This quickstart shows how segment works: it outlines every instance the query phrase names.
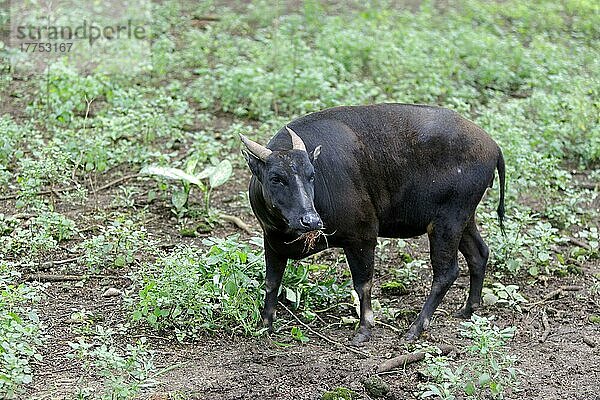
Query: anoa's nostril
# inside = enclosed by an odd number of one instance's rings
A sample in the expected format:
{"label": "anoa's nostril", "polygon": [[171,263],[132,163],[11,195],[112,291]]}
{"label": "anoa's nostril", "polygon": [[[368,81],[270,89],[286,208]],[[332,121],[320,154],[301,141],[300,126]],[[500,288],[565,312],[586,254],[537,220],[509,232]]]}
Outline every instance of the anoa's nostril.
{"label": "anoa's nostril", "polygon": [[313,230],[322,228],[322,222],[319,216],[314,214],[309,214],[302,216],[300,220],[301,224],[305,227]]}
{"label": "anoa's nostril", "polygon": [[300,221],[303,226],[309,228],[311,227],[311,220],[310,216],[304,215],[306,216],[302,216]]}

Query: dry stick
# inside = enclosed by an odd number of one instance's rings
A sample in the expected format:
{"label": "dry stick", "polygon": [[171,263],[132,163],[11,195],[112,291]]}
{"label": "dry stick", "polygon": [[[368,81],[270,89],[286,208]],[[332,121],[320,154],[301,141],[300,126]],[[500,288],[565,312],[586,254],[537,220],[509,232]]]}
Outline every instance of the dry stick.
{"label": "dry stick", "polygon": [[581,240],[577,239],[573,237],[569,237],[568,240],[571,243],[575,245],[583,248],[587,250],[590,250],[591,248],[589,245]]}
{"label": "dry stick", "polygon": [[[98,188],[92,192],[93,194],[111,187],[124,181],[141,176],[140,174],[130,174],[132,175],[127,175],[106,184]],[[76,187],[69,187],[67,188],[61,188],[37,192],[36,195],[40,196],[41,195],[55,194],[63,192],[73,191],[79,189]],[[0,200],[7,200],[14,199],[20,196],[19,192],[9,195],[0,197]],[[93,188],[93,185],[90,181],[90,184]]]}
{"label": "dry stick", "polygon": [[549,324],[547,315],[545,311],[542,311],[541,318],[542,318],[542,322],[544,329],[542,336],[539,340],[540,343],[544,343],[547,339],[550,333],[550,326]]}
{"label": "dry stick", "polygon": [[55,282],[80,281],[90,279],[131,279],[125,276],[109,275],[71,275],[53,274],[37,273],[35,274],[31,274],[26,277],[25,281]]}
{"label": "dry stick", "polygon": [[[426,353],[422,351],[415,352],[398,356],[385,361],[378,366],[376,372],[379,373],[386,372],[398,367],[404,367],[409,364],[413,363],[418,362],[424,359]],[[441,351],[442,355],[446,355],[455,350],[455,346],[443,344],[439,344],[435,346]]]}
{"label": "dry stick", "polygon": [[252,231],[250,227],[239,218],[238,217],[229,215],[221,214],[221,219],[227,222],[231,222],[232,223],[242,230],[250,234],[252,233]]}
{"label": "dry stick", "polygon": [[113,181],[106,184],[98,188],[93,192],[94,194],[100,191],[107,189],[124,181],[142,176],[139,174],[129,174],[131,175],[126,175]]}
{"label": "dry stick", "polygon": [[597,345],[596,344],[591,338],[587,336],[583,336],[583,342],[587,344],[589,346],[593,348]]}
{"label": "dry stick", "polygon": [[572,286],[562,286],[555,290],[545,295],[544,298],[536,302],[531,303],[527,305],[526,309],[532,309],[534,306],[543,304],[551,300],[558,298],[563,292],[574,291],[579,291],[583,289],[583,287],[574,285]]}
{"label": "dry stick", "polygon": [[281,303],[279,304],[303,326],[312,333],[329,343],[336,346],[343,346],[348,350],[354,353],[362,356],[368,359],[369,355],[355,348],[341,343],[327,337],[319,333],[313,329],[308,325],[301,320],[287,307]]}

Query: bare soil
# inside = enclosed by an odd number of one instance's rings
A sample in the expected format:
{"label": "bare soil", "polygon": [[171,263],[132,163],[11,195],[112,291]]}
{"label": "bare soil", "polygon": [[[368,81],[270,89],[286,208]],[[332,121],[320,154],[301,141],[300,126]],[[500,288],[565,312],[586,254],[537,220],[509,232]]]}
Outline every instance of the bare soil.
{"label": "bare soil", "polygon": [[[349,387],[365,399],[371,398],[361,382],[375,374],[376,366],[386,359],[406,352],[407,348],[402,336],[423,303],[430,286],[430,271],[425,269],[423,279],[404,296],[383,295],[378,287],[390,277],[389,271],[397,266],[395,254],[388,252],[386,260],[378,263],[374,296],[383,306],[405,309],[407,315],[386,326],[377,324],[371,342],[360,348],[366,357],[352,353],[347,346],[355,328],[340,324],[340,317],[354,315],[350,308],[339,307],[322,314],[310,327],[341,345],[333,345],[303,328],[310,340],[305,344],[291,341],[289,333],[291,326],[298,325],[281,305],[278,310],[280,331],[270,336],[252,337],[220,335],[206,336],[194,343],[181,345],[167,332],[160,333],[145,331],[143,326],[130,328],[120,339],[124,344],[146,335],[158,369],[173,368],[158,377],[159,385],[145,390],[141,398],[158,399],[183,398],[208,399],[319,399],[324,392],[339,387]],[[508,399],[600,399],[600,325],[590,322],[590,316],[600,312],[600,295],[590,292],[594,274],[600,273],[600,263],[596,260],[582,266],[582,274],[533,281],[525,277],[509,282],[519,285],[530,306],[520,313],[508,308],[484,307],[478,314],[494,317],[499,326],[517,326],[516,337],[510,342],[510,352],[519,359],[518,367],[523,371],[521,392],[509,394]],[[71,351],[68,342],[77,342],[79,335],[91,327],[71,320],[72,314],[83,309],[93,315],[94,324],[115,328],[128,324],[129,316],[123,296],[105,298],[101,296],[109,286],[129,293],[136,290],[128,276],[134,268],[102,272],[109,277],[70,282],[52,282],[45,289],[45,297],[39,308],[46,335],[42,361],[34,365],[34,381],[24,398],[41,399],[72,398],[81,384],[98,381],[98,377],[87,375],[80,362],[66,357]],[[145,194],[154,184],[151,180],[139,178],[122,183],[139,189],[135,207],[147,207],[145,226],[150,237],[161,240],[161,247],[168,248],[179,242],[200,242],[201,238],[186,238],[179,234],[177,224],[163,200],[147,204]],[[451,314],[461,306],[468,289],[467,271],[463,262],[461,275],[444,300],[423,340],[435,343],[445,343],[464,349],[468,341],[459,335],[460,321]],[[236,176],[215,197],[215,203],[221,211],[241,218],[259,234],[259,227],[247,206],[239,200],[248,178],[246,171],[236,169]],[[93,233],[94,216],[114,213],[111,205],[119,189],[115,186],[100,193],[82,206],[57,202],[57,208],[79,222],[79,228],[89,226]],[[417,384],[423,380],[418,364],[379,375],[391,387],[387,399],[416,398]],[[85,268],[75,262],[46,267],[41,266],[35,270],[50,273],[83,273]],[[411,240],[410,252],[417,257],[427,259],[427,239],[422,237]],[[228,224],[217,227],[211,234],[220,237],[238,233],[245,240],[251,236]],[[322,262],[337,262],[341,253],[337,250],[328,250],[319,257]],[[543,300],[557,288],[579,286],[579,290],[564,291],[549,299]],[[67,250],[51,255],[53,261],[73,257]],[[541,342],[545,329],[541,318],[545,312],[550,328],[545,341]],[[10,215],[13,209],[10,201],[0,205],[0,211]],[[115,171],[107,182],[133,171]],[[282,341],[293,346],[281,347]]]}

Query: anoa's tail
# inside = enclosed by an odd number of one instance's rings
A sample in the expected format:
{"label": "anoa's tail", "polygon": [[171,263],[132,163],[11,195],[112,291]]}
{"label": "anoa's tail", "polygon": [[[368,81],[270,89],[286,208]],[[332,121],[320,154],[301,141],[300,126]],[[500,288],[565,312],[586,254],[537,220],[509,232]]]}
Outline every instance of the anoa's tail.
{"label": "anoa's tail", "polygon": [[502,152],[499,148],[499,153],[496,167],[498,171],[499,176],[500,188],[499,186],[500,193],[499,206],[498,204],[497,212],[499,224],[503,235],[505,235],[504,221],[505,215],[505,163]]}

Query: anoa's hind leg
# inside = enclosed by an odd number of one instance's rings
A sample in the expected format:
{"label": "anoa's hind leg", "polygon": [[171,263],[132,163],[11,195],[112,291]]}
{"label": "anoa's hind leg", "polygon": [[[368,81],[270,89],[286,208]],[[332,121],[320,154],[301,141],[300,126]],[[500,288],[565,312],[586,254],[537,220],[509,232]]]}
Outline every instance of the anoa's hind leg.
{"label": "anoa's hind leg", "polygon": [[470,277],[470,283],[469,294],[465,306],[456,312],[456,316],[463,318],[470,318],[473,312],[480,306],[482,289],[486,267],[489,255],[489,250],[476,227],[475,218],[472,217],[465,228],[459,246],[459,250],[464,256],[468,266]]}
{"label": "anoa's hind leg", "polygon": [[420,313],[410,327],[406,335],[406,340],[413,340],[419,337],[423,330],[428,328],[432,316],[450,287],[459,275],[459,271],[457,259],[458,253],[458,248],[464,225],[456,222],[454,219],[449,221],[438,221],[433,224],[429,232],[430,250],[430,255],[433,271],[433,280],[430,293]]}

